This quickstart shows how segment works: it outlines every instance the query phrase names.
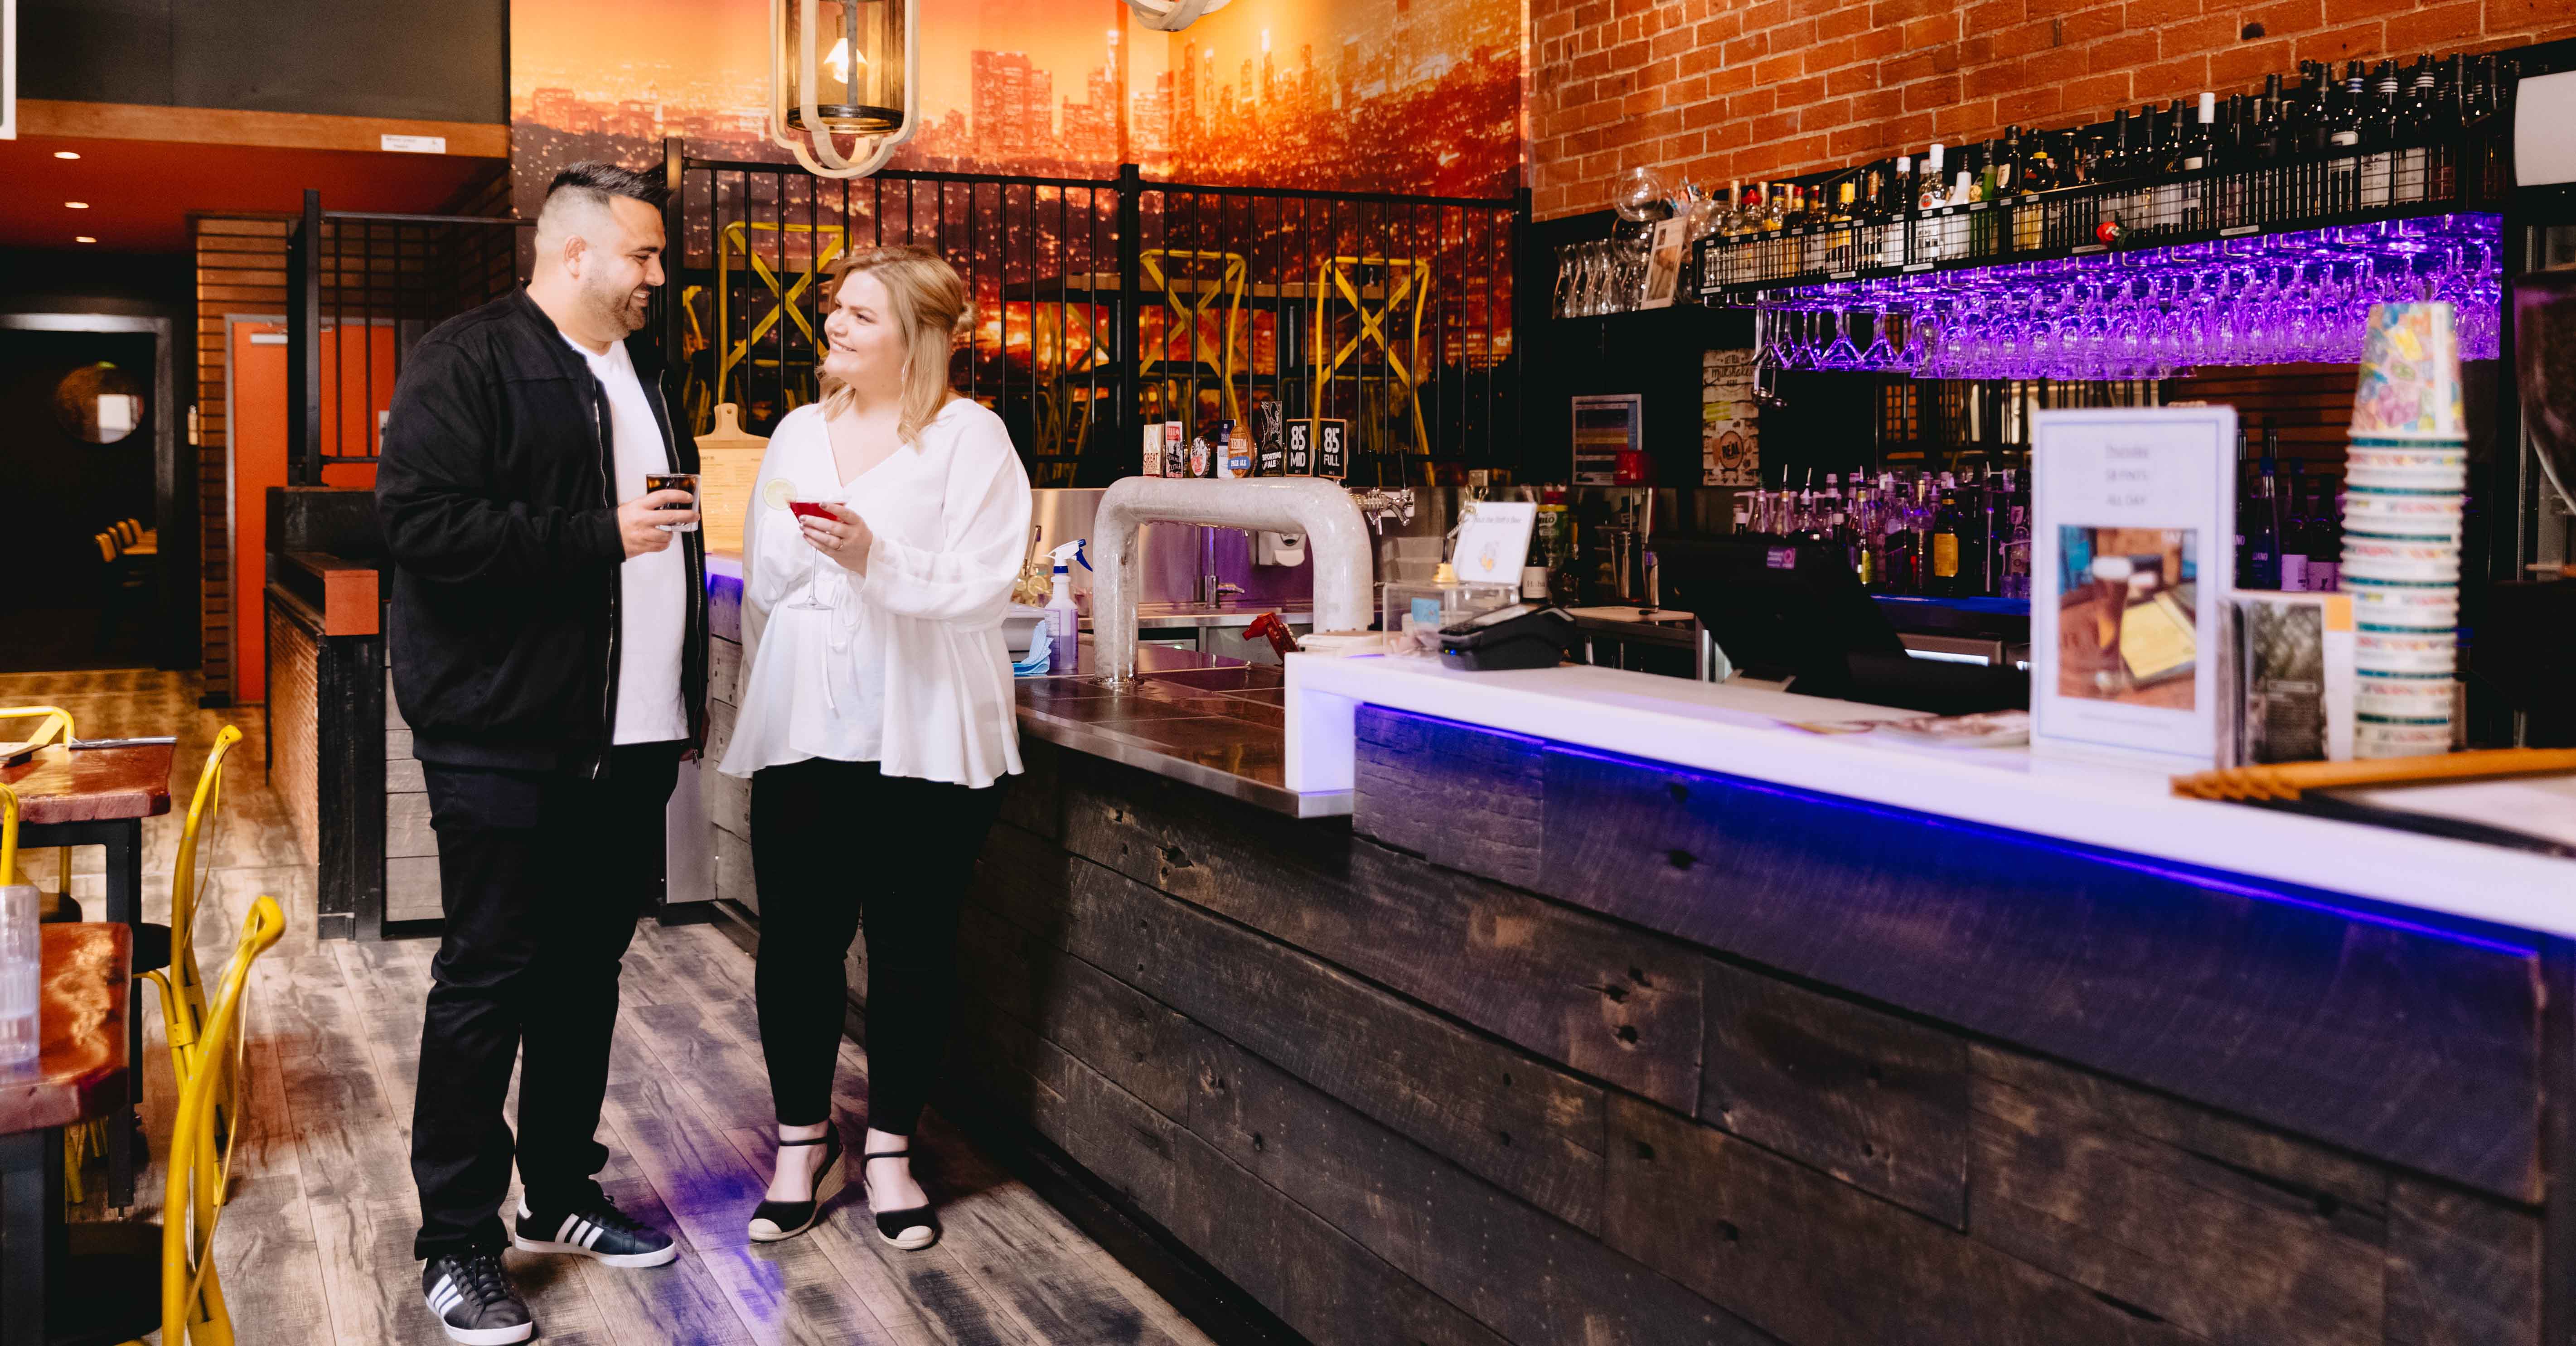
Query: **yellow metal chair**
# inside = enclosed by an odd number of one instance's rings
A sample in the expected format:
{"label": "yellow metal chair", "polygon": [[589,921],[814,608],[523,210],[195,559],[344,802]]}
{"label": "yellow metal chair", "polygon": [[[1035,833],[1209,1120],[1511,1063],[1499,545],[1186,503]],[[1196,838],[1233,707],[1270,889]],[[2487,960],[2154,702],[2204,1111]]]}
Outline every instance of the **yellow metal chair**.
{"label": "yellow metal chair", "polygon": [[[733,221],[719,231],[715,278],[715,329],[720,341],[730,335],[729,310],[732,287],[731,257],[739,250],[752,274],[778,302],[754,321],[743,337],[724,348],[717,365],[713,399],[748,406],[752,400],[746,395],[729,395],[730,381],[738,367],[777,368],[779,360],[752,358],[751,347],[774,329],[783,315],[819,354],[822,342],[799,301],[818,280],[824,267],[844,253],[847,233],[843,226],[746,221]],[[795,273],[793,284],[782,284],[782,277],[749,244],[750,231],[811,235],[806,266]],[[797,405],[795,387],[786,386],[782,371],[780,415]]]}
{"label": "yellow metal chair", "polygon": [[228,724],[220,729],[204,764],[184,821],[174,864],[166,966],[142,971],[138,975],[153,982],[159,994],[174,1077],[183,1083],[202,1073],[209,1073],[218,1117],[227,1119],[234,1110],[233,1079],[220,1060],[209,1068],[200,1047],[208,1016],[205,992],[193,946],[193,927],[202,884],[197,858],[204,829],[219,813],[223,766],[230,750],[244,738],[240,730]]}
{"label": "yellow metal chair", "polygon": [[[50,706],[27,706],[23,707],[0,708],[0,723],[21,719],[43,717],[43,721],[32,734],[16,741],[39,747],[55,744],[69,745],[76,736],[73,718],[69,712]],[[56,897],[58,907],[69,910],[71,901],[71,848],[65,846],[56,850],[59,890]],[[15,820],[12,814],[9,849],[14,857]],[[6,872],[14,874],[14,866],[8,866]],[[0,882],[15,883],[13,877]],[[77,917],[68,915],[63,919],[73,919]]]}
{"label": "yellow metal chair", "polygon": [[1097,306],[1090,301],[1074,302],[1069,287],[1064,299],[1051,305],[1057,311],[1058,329],[1052,332],[1035,317],[1040,306],[1032,303],[1032,365],[1053,367],[1037,397],[1037,439],[1041,454],[1069,453],[1077,459],[1084,452],[1098,405],[1113,394],[1117,378],[1111,366],[1111,347],[1100,338]]}
{"label": "yellow metal chair", "polygon": [[[1243,320],[1248,264],[1243,254],[1221,251],[1149,249],[1139,253],[1142,286],[1157,297],[1165,314],[1162,337],[1138,361],[1139,386],[1153,383],[1163,388],[1166,416],[1180,399],[1179,388],[1190,384],[1194,404],[1197,384],[1212,374],[1221,391],[1223,416],[1240,420],[1241,413],[1234,385],[1236,338]],[[1171,358],[1175,324],[1188,332],[1188,356],[1184,359]],[[1222,303],[1222,320],[1212,345],[1204,318]],[[1195,404],[1181,420],[1196,422]]]}
{"label": "yellow metal chair", "polygon": [[[1419,395],[1423,316],[1434,284],[1430,261],[1411,257],[1330,256],[1317,269],[1311,351],[1317,362],[1314,370],[1311,433],[1318,434],[1332,376],[1346,365],[1367,361],[1367,348],[1373,344],[1409,409],[1419,453],[1428,454],[1430,447]],[[1350,337],[1323,358],[1336,295],[1357,320]],[[1376,270],[1382,277],[1376,297],[1365,295],[1357,274]],[[1389,328],[1392,321],[1404,325],[1401,337]]]}
{"label": "yellow metal chair", "polygon": [[233,1134],[240,1118],[219,1106],[224,1081],[238,1076],[242,1049],[242,1004],[252,966],[284,933],[284,918],[275,898],[263,895],[253,902],[199,1039],[196,1069],[183,1076],[169,1149],[162,1229],[161,1346],[233,1346],[233,1331],[218,1279],[212,1245],[225,1199]]}

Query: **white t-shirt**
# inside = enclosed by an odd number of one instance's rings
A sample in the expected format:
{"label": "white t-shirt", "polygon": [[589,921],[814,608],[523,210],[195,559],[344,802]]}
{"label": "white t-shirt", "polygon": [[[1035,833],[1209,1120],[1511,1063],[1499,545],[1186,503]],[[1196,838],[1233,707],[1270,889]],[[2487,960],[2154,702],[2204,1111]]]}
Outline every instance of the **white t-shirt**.
{"label": "white t-shirt", "polygon": [[[685,739],[689,732],[681,685],[682,649],[686,634],[688,573],[684,544],[676,535],[670,547],[628,558],[621,567],[619,682],[612,743],[621,745]],[[621,505],[644,494],[646,473],[675,471],[657,423],[624,344],[612,341],[606,353],[593,353],[566,335],[565,342],[580,354],[608,394],[615,465],[614,496]]]}

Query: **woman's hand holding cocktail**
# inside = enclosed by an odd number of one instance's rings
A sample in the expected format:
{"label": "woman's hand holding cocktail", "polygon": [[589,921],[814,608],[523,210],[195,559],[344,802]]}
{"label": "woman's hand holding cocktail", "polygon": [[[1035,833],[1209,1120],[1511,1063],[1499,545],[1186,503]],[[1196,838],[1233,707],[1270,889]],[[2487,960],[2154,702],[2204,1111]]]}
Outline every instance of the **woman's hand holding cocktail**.
{"label": "woman's hand holding cocktail", "polygon": [[800,527],[807,542],[847,571],[864,575],[868,556],[873,544],[873,533],[855,512],[845,505],[830,504],[828,517],[808,513],[799,515]]}

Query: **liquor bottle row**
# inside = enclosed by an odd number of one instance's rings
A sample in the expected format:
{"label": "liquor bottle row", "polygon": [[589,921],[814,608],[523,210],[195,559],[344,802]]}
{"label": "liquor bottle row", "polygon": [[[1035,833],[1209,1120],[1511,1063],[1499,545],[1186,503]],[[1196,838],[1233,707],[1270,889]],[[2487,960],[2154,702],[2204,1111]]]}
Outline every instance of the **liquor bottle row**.
{"label": "liquor bottle row", "polygon": [[1941,597],[2029,597],[2031,566],[2030,502],[2027,482],[2013,469],[1987,473],[1881,472],[1874,480],[1863,472],[1827,474],[1820,490],[1811,478],[1800,488],[1744,492],[1737,497],[1736,530],[1842,547],[1862,584],[1874,592]]}
{"label": "liquor bottle row", "polygon": [[2304,463],[2293,459],[2283,473],[2277,428],[2261,431],[2259,460],[2248,457],[2253,442],[2248,431],[2240,429],[2238,441],[2235,588],[2292,592],[2330,592],[2338,589],[2342,546],[2341,497],[2333,478],[2306,476]]}
{"label": "liquor bottle row", "polygon": [[[1686,216],[1689,242],[1713,238],[1750,242],[1784,232],[1805,237],[1794,256],[1728,266],[1749,274],[1702,277],[1712,283],[1987,255],[1998,251],[2145,243],[2160,237],[2305,219],[2412,202],[2453,200],[2461,193],[2459,143],[2485,133],[2507,109],[2514,80],[2492,55],[2347,62],[2339,79],[2328,62],[2303,62],[2295,85],[2273,74],[2258,94],[2215,94],[2116,112],[2109,124],[2054,130],[2011,128],[1994,140],[1869,163],[1815,183],[1734,182],[1708,194],[1688,185],[1669,208]],[[1920,213],[2017,201],[2066,188],[2102,187],[2140,181],[2138,192],[2092,192],[2056,210],[1989,211],[1938,230],[1873,229]],[[2229,172],[2209,189],[2185,176],[2206,170]]]}

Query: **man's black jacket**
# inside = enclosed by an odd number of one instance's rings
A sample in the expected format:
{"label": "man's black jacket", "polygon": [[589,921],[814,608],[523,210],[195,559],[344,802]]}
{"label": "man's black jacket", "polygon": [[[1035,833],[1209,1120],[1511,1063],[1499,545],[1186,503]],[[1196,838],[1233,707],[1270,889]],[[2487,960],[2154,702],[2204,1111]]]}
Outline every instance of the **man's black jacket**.
{"label": "man's black jacket", "polygon": [[[394,692],[421,761],[457,766],[599,773],[613,734],[619,662],[619,576],[625,553],[614,516],[612,420],[605,390],[543,311],[521,290],[444,322],[419,341],[398,381],[381,452],[375,496],[382,529],[393,562],[390,644]],[[693,747],[704,740],[707,621],[701,533],[684,533],[689,608],[682,654],[682,689]],[[632,340],[628,347],[676,471],[698,471],[695,443],[673,433],[656,352]]]}

